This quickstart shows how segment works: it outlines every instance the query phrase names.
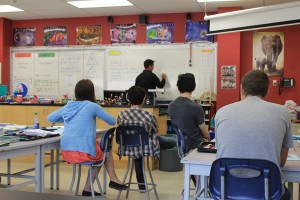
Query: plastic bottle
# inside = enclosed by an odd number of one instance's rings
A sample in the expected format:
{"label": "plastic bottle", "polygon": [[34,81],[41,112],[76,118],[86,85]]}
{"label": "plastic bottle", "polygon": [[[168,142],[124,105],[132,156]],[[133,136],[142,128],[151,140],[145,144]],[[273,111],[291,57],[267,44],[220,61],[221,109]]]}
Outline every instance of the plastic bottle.
{"label": "plastic bottle", "polygon": [[34,113],[33,127],[35,129],[39,129],[39,122],[38,113]]}

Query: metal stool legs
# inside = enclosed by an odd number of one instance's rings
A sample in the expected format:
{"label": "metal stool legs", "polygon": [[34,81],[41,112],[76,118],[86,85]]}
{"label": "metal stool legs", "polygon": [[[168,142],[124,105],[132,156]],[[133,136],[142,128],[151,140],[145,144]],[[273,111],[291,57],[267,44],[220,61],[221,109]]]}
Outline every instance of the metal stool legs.
{"label": "metal stool legs", "polygon": [[[128,184],[128,188],[126,194],[126,199],[128,199],[129,193],[129,191],[145,191],[147,194],[147,200],[150,200],[150,193],[148,193],[152,190],[154,190],[154,192],[156,200],[159,200],[158,195],[156,189],[156,185],[154,182],[154,180],[150,169],[149,158],[148,156],[146,161],[147,163],[147,168],[148,172],[151,182],[149,183],[147,182],[145,166],[144,159],[144,157],[143,156],[142,163],[143,173],[145,184],[144,182],[145,188],[145,190],[133,189],[130,188],[132,184],[140,185],[140,184],[136,182],[137,183],[132,182],[132,177],[134,169],[134,161],[132,158],[128,157],[128,162],[124,178],[123,179],[123,184]],[[120,199],[122,191],[119,191],[119,193],[117,199],[118,200]],[[127,183],[126,182],[128,175],[130,169],[130,172],[129,179]]]}
{"label": "metal stool legs", "polygon": [[[93,184],[93,174],[95,173],[96,180],[99,190],[99,191],[101,194],[101,198],[105,198],[104,193],[101,186],[98,176],[97,166],[90,165],[86,165],[89,167],[88,174],[89,172],[89,180],[91,189],[92,197],[95,197],[95,194]],[[73,188],[74,183],[76,178],[76,166],[78,165],[78,173],[76,189],[75,195],[78,196],[79,187],[80,183],[81,175],[81,164],[77,164],[73,164],[73,168],[72,179],[70,187],[68,193],[68,195],[71,195]]]}

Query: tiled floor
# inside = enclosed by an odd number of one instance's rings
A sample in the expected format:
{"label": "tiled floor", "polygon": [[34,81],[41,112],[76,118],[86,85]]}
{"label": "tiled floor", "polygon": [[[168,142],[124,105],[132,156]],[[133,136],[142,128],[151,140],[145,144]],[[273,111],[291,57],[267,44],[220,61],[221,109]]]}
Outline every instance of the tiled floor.
{"label": "tiled floor", "polygon": [[[184,176],[184,172],[166,172],[158,170],[154,170],[152,173],[155,181],[157,185],[157,189],[160,200],[181,200],[182,198],[181,193],[183,188]],[[61,164],[60,171],[60,186],[59,190],[50,190],[50,172],[49,167],[45,169],[45,193],[53,193],[66,195],[71,181],[72,166],[67,164]],[[12,172],[16,172],[18,170],[26,169],[34,166],[30,164],[12,162]],[[130,192],[128,199],[133,200],[141,200],[146,199],[146,194],[137,192]],[[107,198],[110,200],[117,199],[118,191],[108,188],[107,191]],[[80,187],[80,191],[81,193],[86,178],[87,168],[83,168],[82,175],[82,179]],[[294,184],[294,195],[293,200],[300,200],[298,196],[299,186],[298,184]],[[18,189],[24,191],[34,191],[34,185],[30,185],[25,187]],[[0,171],[1,173],[5,172],[6,166],[6,162],[2,161],[0,163]],[[118,170],[117,168],[116,172],[121,181],[126,170]],[[12,184],[20,183],[23,179],[13,179]],[[153,191],[150,191],[151,199],[155,199]],[[6,178],[2,177],[2,184],[6,184]],[[125,199],[126,192],[123,192],[121,198],[121,199]],[[100,173],[100,180],[103,175],[102,170]],[[73,190],[75,192],[75,184]],[[55,184],[55,178],[54,181]]]}

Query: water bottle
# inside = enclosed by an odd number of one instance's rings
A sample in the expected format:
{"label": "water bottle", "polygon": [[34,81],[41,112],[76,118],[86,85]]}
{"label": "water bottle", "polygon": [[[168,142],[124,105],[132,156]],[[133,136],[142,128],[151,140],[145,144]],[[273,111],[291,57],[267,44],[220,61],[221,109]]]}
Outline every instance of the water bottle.
{"label": "water bottle", "polygon": [[33,127],[35,129],[39,129],[39,122],[38,113],[34,113]]}

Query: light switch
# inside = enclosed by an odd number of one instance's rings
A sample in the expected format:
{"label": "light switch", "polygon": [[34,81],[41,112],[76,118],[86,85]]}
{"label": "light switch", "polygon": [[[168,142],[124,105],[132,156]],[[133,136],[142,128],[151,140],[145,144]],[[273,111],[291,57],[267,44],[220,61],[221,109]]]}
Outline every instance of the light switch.
{"label": "light switch", "polygon": [[273,80],[273,85],[274,87],[277,86],[277,80]]}

